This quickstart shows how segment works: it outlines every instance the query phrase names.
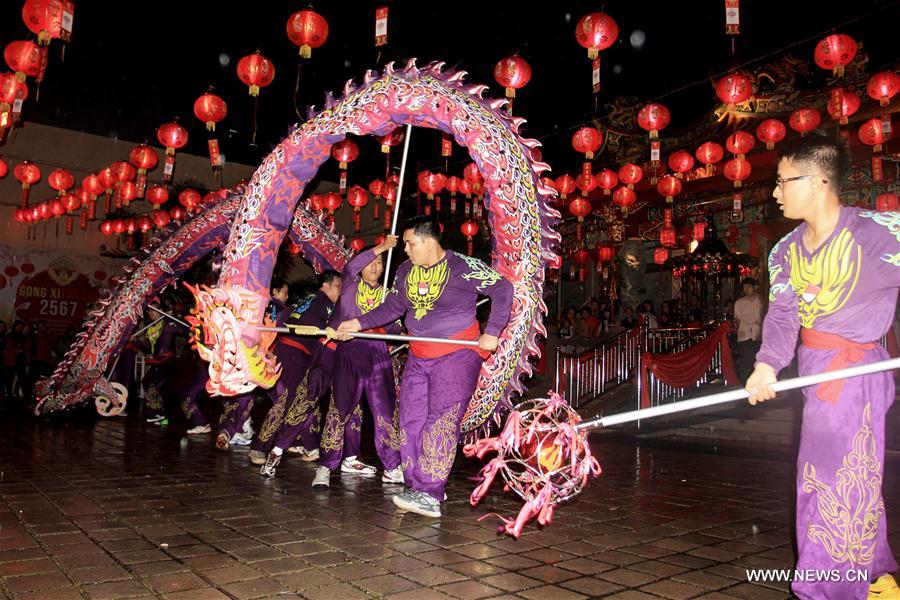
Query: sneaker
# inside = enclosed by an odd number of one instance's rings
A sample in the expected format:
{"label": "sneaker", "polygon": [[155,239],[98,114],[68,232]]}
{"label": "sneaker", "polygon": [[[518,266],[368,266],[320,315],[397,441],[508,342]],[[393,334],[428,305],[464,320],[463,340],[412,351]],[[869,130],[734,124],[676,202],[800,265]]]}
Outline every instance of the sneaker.
{"label": "sneaker", "polygon": [[146,422],[150,424],[158,424],[167,418],[163,415],[152,415],[146,419]]}
{"label": "sneaker", "polygon": [[204,425],[199,425],[194,427],[190,429],[185,432],[189,435],[193,435],[206,434],[211,432],[211,426],[208,424]]}
{"label": "sneaker", "polygon": [[317,461],[320,457],[320,452],[318,448],[307,450],[301,447],[301,460],[305,462],[312,462]]}
{"label": "sneaker", "polygon": [[232,445],[242,446],[246,446],[252,444],[252,436],[247,436],[242,433],[236,433],[231,439],[228,443]]}
{"label": "sneaker", "polygon": [[384,471],[382,477],[382,482],[386,483],[397,484],[404,484],[404,479],[402,467],[398,466],[393,469]]}
{"label": "sneaker", "polygon": [[267,477],[274,477],[277,467],[280,463],[282,456],[281,454],[277,454],[274,450],[270,451],[266,460],[260,470],[260,474]]}
{"label": "sneaker", "polygon": [[294,454],[302,454],[305,452],[305,448],[301,446],[292,446],[288,448],[287,447],[287,452]]}
{"label": "sneaker", "polygon": [[361,475],[375,475],[377,471],[376,467],[364,463],[358,460],[357,456],[352,456],[344,459],[341,464],[341,473],[349,473]]}
{"label": "sneaker", "polygon": [[255,432],[252,426],[252,418],[249,416],[242,426],[242,432],[244,436],[249,439],[253,439],[252,438]]}
{"label": "sneaker", "polygon": [[409,491],[394,496],[393,501],[397,508],[425,516],[437,518],[441,516],[440,503],[428,494],[423,492]]}
{"label": "sneaker", "polygon": [[317,467],[315,475],[311,486],[315,489],[329,489],[331,472],[327,467]]}
{"label": "sneaker", "polygon": [[257,465],[261,465],[265,464],[266,460],[266,454],[260,451],[254,450],[249,451],[249,457],[252,464]]}
{"label": "sneaker", "polygon": [[219,450],[225,451],[228,449],[229,441],[229,435],[225,432],[221,432],[216,436],[215,447]]}
{"label": "sneaker", "polygon": [[879,599],[884,600],[896,600],[900,599],[900,588],[894,579],[890,574],[886,574],[879,577],[875,582],[871,583],[868,591],[867,600]]}

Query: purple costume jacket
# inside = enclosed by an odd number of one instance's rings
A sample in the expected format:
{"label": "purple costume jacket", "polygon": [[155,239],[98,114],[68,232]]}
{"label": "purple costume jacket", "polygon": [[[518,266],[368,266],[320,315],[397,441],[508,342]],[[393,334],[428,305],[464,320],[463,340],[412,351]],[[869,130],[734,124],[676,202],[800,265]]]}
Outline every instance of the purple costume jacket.
{"label": "purple costume jacket", "polygon": [[[822,385],[804,389],[803,417],[797,467],[797,501],[796,530],[799,554],[796,570],[840,571],[840,581],[794,581],[792,589],[800,598],[840,600],[867,598],[868,580],[855,578],[856,570],[867,571],[869,580],[898,569],[888,544],[885,508],[881,494],[884,453],[885,416],[894,399],[894,384],[891,372],[844,380],[837,396],[829,401]],[[762,345],[756,359],[780,371],[793,360],[799,331],[808,330],[797,353],[800,376],[838,368],[830,363],[842,359],[847,366],[872,363],[889,357],[878,342],[893,321],[900,279],[900,212],[879,213],[843,206],[833,234],[812,254],[803,245],[804,222],[773,248],[769,258],[770,306],[763,324]]]}
{"label": "purple costume jacket", "polygon": [[147,330],[141,339],[133,340],[134,346],[144,353],[147,367],[144,377],[143,386],[146,392],[145,400],[147,411],[161,416],[164,412],[164,404],[161,394],[164,385],[168,367],[172,364],[175,354],[175,337],[179,331],[178,326],[166,319]]}
{"label": "purple costume jacket", "polygon": [[[461,421],[475,388],[483,360],[479,353],[464,347],[435,358],[419,358],[412,348],[404,370],[400,392],[398,437],[405,482],[412,490],[427,493],[440,502],[443,498],[445,485],[455,459]],[[413,265],[407,261],[399,267],[394,287],[388,293],[384,304],[359,318],[360,327],[365,330],[394,321],[405,315],[404,323],[410,334],[416,336],[449,338],[469,329],[476,323],[476,304],[479,294],[492,298],[491,315],[484,329],[485,334],[499,336],[508,321],[513,299],[513,286],[498,273],[480,260],[447,250],[442,260],[428,268]]]}

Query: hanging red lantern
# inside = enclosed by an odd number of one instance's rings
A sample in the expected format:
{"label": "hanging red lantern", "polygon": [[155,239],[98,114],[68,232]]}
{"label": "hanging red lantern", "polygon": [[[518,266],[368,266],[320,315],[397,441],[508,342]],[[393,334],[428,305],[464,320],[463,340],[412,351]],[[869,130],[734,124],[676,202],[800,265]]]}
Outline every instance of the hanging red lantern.
{"label": "hanging red lantern", "polygon": [[633,163],[628,163],[619,169],[618,173],[618,177],[621,182],[627,185],[627,189],[633,190],[635,184],[636,184],[643,178],[643,171],[640,166]]}
{"label": "hanging red lantern", "polygon": [[353,217],[354,223],[354,231],[359,232],[361,225],[360,210],[367,205],[369,200],[367,192],[361,186],[355,185],[350,188],[347,192],[347,201],[353,208],[354,213]]}
{"label": "hanging red lantern", "polygon": [[676,196],[682,192],[682,181],[671,175],[665,175],[658,181],[657,190],[662,196],[664,196],[667,203],[672,203],[675,195]]}
{"label": "hanging red lantern", "polygon": [[157,229],[161,229],[167,226],[171,222],[171,218],[169,214],[165,211],[161,210],[155,210],[152,214],[152,218],[155,225]]}
{"label": "hanging red lantern", "polygon": [[700,145],[695,153],[697,160],[705,165],[708,174],[714,173],[714,165],[724,158],[724,149],[717,143],[709,141]]}
{"label": "hanging red lantern", "polygon": [[676,246],[677,233],[673,225],[669,224],[663,226],[660,230],[660,244],[667,248]]}
{"label": "hanging red lantern", "polygon": [[22,10],[23,20],[30,31],[37,34],[39,46],[47,46],[52,39],[62,39],[66,41],[70,41],[74,14],[74,3],[70,0],[26,0]]}
{"label": "hanging red lantern", "polygon": [[603,135],[601,131],[594,127],[583,127],[573,134],[571,142],[575,151],[584,154],[586,160],[590,160],[594,158],[595,154],[600,148],[603,142]]}
{"label": "hanging red lantern", "polygon": [[885,142],[891,138],[889,133],[885,133],[881,118],[874,118],[863,123],[858,132],[859,140],[865,144],[873,147],[873,152],[880,152]]}
{"label": "hanging red lantern", "polygon": [[586,265],[590,262],[590,253],[585,249],[583,248],[574,253],[573,258],[575,262],[579,265],[579,281],[584,282],[585,278]]}
{"label": "hanging red lantern", "polygon": [[615,188],[619,181],[618,174],[614,171],[610,169],[604,169],[596,175],[597,185],[602,189],[604,195],[611,195],[611,190]]}
{"label": "hanging red lantern", "polygon": [[894,212],[898,211],[898,196],[893,193],[882,193],[876,199],[876,210],[879,212]]}
{"label": "hanging red lantern", "polygon": [[172,220],[179,221],[183,220],[186,214],[184,209],[180,206],[174,206],[169,210],[169,214]]}
{"label": "hanging red lantern", "polygon": [[726,178],[734,182],[734,188],[740,188],[743,180],[747,179],[751,173],[751,163],[745,159],[735,158],[726,163],[723,170],[723,173]]}
{"label": "hanging red lantern", "polygon": [[61,197],[74,185],[75,181],[71,173],[64,169],[55,169],[48,177],[48,183],[51,188],[57,191],[57,195]]}
{"label": "hanging red lantern", "polygon": [[337,211],[341,207],[343,200],[339,193],[333,192],[324,193],[323,201],[324,207],[329,211],[329,215],[333,216],[335,211]]}
{"label": "hanging red lantern", "polygon": [[879,102],[881,106],[888,106],[891,100],[900,90],[900,75],[889,71],[885,71],[874,74],[869,80],[867,84],[867,94],[873,99]]}
{"label": "hanging red lantern", "polygon": [[62,202],[58,199],[55,199],[49,202],[49,208],[51,213],[53,217],[58,218],[62,216],[67,212]]}
{"label": "hanging red lantern", "polygon": [[376,199],[381,198],[383,190],[384,190],[385,182],[378,179],[376,179],[368,184],[368,190]]}
{"label": "hanging red lantern", "polygon": [[479,228],[478,224],[473,220],[467,220],[462,223],[460,227],[461,232],[467,238],[467,253],[472,256],[473,253],[473,238],[478,234]]}
{"label": "hanging red lantern", "polygon": [[516,96],[516,90],[522,88],[529,83],[531,76],[531,68],[528,62],[516,54],[498,61],[494,68],[494,76],[496,81],[505,88],[505,94],[507,98],[511,99]]}
{"label": "hanging red lantern", "polygon": [[0,74],[0,129],[5,129],[20,119],[22,105],[24,101],[28,96],[28,86],[23,82],[18,81],[15,75],[11,73]]}
{"label": "hanging red lantern", "polygon": [[582,222],[584,221],[584,217],[590,214],[591,210],[591,205],[589,201],[579,197],[577,197],[569,203],[569,210],[571,214],[577,218],[577,239],[581,241],[582,233]]}
{"label": "hanging red lantern", "polygon": [[581,17],[576,26],[575,36],[578,43],[588,50],[588,58],[593,59],[598,58],[599,52],[609,47],[616,41],[619,31],[616,21],[607,14],[600,12],[594,12]]}
{"label": "hanging red lantern", "polygon": [[576,182],[574,178],[569,175],[565,174],[555,179],[555,187],[559,193],[560,200],[566,200],[569,194],[573,193],[576,188]]}
{"label": "hanging red lantern", "polygon": [[832,70],[834,76],[837,77],[844,75],[844,67],[850,63],[856,55],[858,49],[858,45],[852,37],[844,34],[834,34],[828,36],[820,41],[817,45],[814,51],[814,58],[815,62],[821,69]]}
{"label": "hanging red lantern", "polygon": [[80,197],[75,194],[64,194],[59,200],[65,210],[65,212],[71,214],[78,210],[82,207],[82,201]]}
{"label": "hanging red lantern", "polygon": [[193,108],[196,118],[205,123],[207,131],[215,132],[215,125],[223,120],[227,115],[227,105],[222,98],[210,92],[207,92],[199,97],[195,102]]}
{"label": "hanging red lantern", "polygon": [[354,237],[350,243],[352,250],[357,253],[361,252],[366,246],[365,242],[363,238],[356,236],[358,237]]}
{"label": "hanging red lantern", "polygon": [[321,47],[328,38],[329,28],[326,19],[312,10],[307,9],[296,12],[289,17],[286,27],[287,35],[291,42],[299,47],[299,53],[302,58],[310,58],[313,49]]}
{"label": "hanging red lantern", "polygon": [[322,195],[318,194],[310,194],[307,199],[309,203],[311,210],[318,212],[324,210],[324,199]]}
{"label": "hanging red lantern", "polygon": [[164,182],[170,182],[174,173],[175,157],[176,150],[183,147],[188,142],[188,133],[186,129],[180,125],[176,121],[164,124],[158,128],[157,133],[158,141],[165,147]]}
{"label": "hanging red lantern", "polygon": [[419,190],[427,195],[427,199],[432,200],[436,194],[440,193],[443,188],[444,183],[444,179],[442,175],[425,170],[419,173],[418,180]]}
{"label": "hanging red lantern", "polygon": [[667,162],[669,166],[675,173],[675,177],[679,179],[683,178],[685,173],[689,172],[694,166],[694,158],[689,152],[682,150],[678,150],[669,155]]}
{"label": "hanging red lantern", "polygon": [[612,261],[615,255],[615,251],[613,247],[605,243],[598,243],[596,247],[597,255],[598,262],[603,263],[608,263]]}
{"label": "hanging red lantern", "polygon": [[191,212],[195,206],[199,205],[201,201],[201,196],[199,192],[191,188],[186,188],[178,194],[178,202],[189,212]]}
{"label": "hanging red lantern", "polygon": [[839,87],[832,90],[827,106],[827,110],[832,119],[836,120],[842,125],[848,124],[848,117],[857,112],[861,104],[859,96],[853,92]]}
{"label": "hanging red lantern", "polygon": [[398,145],[403,142],[405,135],[404,128],[398,126],[389,134],[377,138],[381,145],[381,152],[387,154],[390,152],[390,148]]}
{"label": "hanging red lantern", "polygon": [[657,247],[654,251],[654,262],[659,265],[663,265],[668,258],[668,249],[665,247]]}
{"label": "hanging red lantern", "polygon": [[145,144],[141,144],[132,149],[129,154],[129,159],[132,165],[137,168],[137,188],[138,197],[143,197],[146,189],[146,176],[147,172],[155,168],[158,163],[158,157],[155,150]]}
{"label": "hanging red lantern", "polygon": [[100,230],[103,234],[108,236],[114,234],[114,225],[112,221],[103,221],[100,226]]}
{"label": "hanging red lantern", "polygon": [[726,147],[728,151],[737,156],[737,158],[744,158],[747,153],[755,147],[755,138],[750,133],[743,131],[738,131],[728,137],[726,141]]}
{"label": "hanging red lantern", "polygon": [[136,175],[136,169],[128,162],[122,161],[118,161],[110,165],[117,185],[125,182],[130,182],[134,180]]}
{"label": "hanging red lantern", "polygon": [[641,108],[637,116],[638,125],[645,130],[649,132],[650,140],[658,139],[658,132],[663,129],[669,124],[670,118],[669,110],[663,105],[658,103],[650,103]]}
{"label": "hanging red lantern", "polygon": [[11,70],[15,71],[16,80],[23,83],[27,77],[42,78],[42,73],[45,65],[42,59],[43,55],[39,46],[30,41],[14,41],[6,45],[4,52],[4,59]]}
{"label": "hanging red lantern", "polygon": [[478,168],[476,163],[469,163],[464,169],[464,178],[474,184],[475,182],[483,183],[484,179]]}
{"label": "hanging red lantern", "polygon": [[[450,209],[451,215],[455,215],[457,210],[457,204],[456,195],[460,190],[465,180],[462,179],[456,176],[451,176],[446,178],[445,187],[450,192]],[[542,182],[547,186],[547,178],[542,178]],[[552,184],[552,180],[548,180],[551,182],[551,187],[555,188]]]}
{"label": "hanging red lantern", "polygon": [[111,165],[100,171],[98,176],[104,188],[106,197],[105,202],[105,211],[107,214],[111,212],[113,208],[112,204],[113,194],[115,187],[116,180],[114,171]]}
{"label": "hanging red lantern", "polygon": [[744,102],[750,98],[752,94],[752,81],[746,76],[739,73],[732,73],[719,80],[716,86],[716,94],[719,100],[724,103],[729,111],[733,111],[736,105]]}
{"label": "hanging red lantern", "polygon": [[17,180],[21,182],[22,186],[22,196],[21,207],[26,208],[28,201],[28,192],[31,186],[38,182],[41,177],[40,169],[33,163],[27,160],[18,164],[14,169],[14,175]]}
{"label": "hanging red lantern", "polygon": [[756,136],[761,142],[765,143],[768,150],[773,150],[774,144],[784,139],[786,132],[786,127],[782,122],[776,119],[766,119],[759,124],[756,130]]}
{"label": "hanging red lantern", "polygon": [[621,208],[623,214],[627,214],[629,207],[633,205],[636,201],[637,197],[636,193],[629,187],[621,186],[613,192],[613,203]]}
{"label": "hanging red lantern", "polygon": [[82,182],[82,186],[91,196],[94,199],[105,191],[106,188],[98,175],[92,174],[85,177]]}
{"label": "hanging red lantern", "polygon": [[113,222],[113,230],[115,234],[120,235],[124,234],[128,229],[128,224],[126,220],[120,219],[114,219]]}
{"label": "hanging red lantern", "polygon": [[582,173],[575,179],[576,185],[580,191],[582,197],[587,197],[589,193],[595,189],[597,184],[595,177],[589,173]]}
{"label": "hanging red lantern", "polygon": [[347,169],[348,163],[353,161],[359,156],[359,148],[354,142],[348,139],[346,139],[333,145],[331,152],[333,158],[339,161],[339,169]]}
{"label": "hanging red lantern", "polygon": [[257,97],[261,88],[265,87],[272,83],[275,75],[275,68],[273,63],[265,57],[257,50],[254,54],[248,55],[240,59],[237,66],[237,74],[242,83],[248,86],[250,96]]}
{"label": "hanging red lantern", "polygon": [[153,220],[147,215],[141,215],[137,220],[137,226],[141,232],[145,233],[149,231],[153,228]]}
{"label": "hanging red lantern", "polygon": [[126,181],[121,183],[118,190],[119,198],[126,208],[137,198],[137,187],[132,181]]}
{"label": "hanging red lantern", "polygon": [[800,133],[802,136],[809,132],[814,130],[820,125],[821,119],[820,113],[816,109],[810,108],[801,108],[791,113],[789,120],[789,126],[794,130]]}

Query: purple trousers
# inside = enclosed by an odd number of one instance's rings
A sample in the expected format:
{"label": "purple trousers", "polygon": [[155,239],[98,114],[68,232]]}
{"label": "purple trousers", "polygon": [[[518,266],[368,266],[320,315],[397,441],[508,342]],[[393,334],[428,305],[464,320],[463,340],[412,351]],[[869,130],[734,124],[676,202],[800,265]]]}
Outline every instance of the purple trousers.
{"label": "purple trousers", "polygon": [[200,426],[208,424],[208,422],[201,410],[198,403],[198,398],[205,393],[205,385],[209,378],[208,370],[204,368],[199,367],[190,386],[182,399],[181,406],[185,416],[194,426]]}
{"label": "purple trousers", "polygon": [[439,502],[443,501],[444,488],[456,456],[461,421],[474,391],[483,361],[480,355],[465,348],[439,358],[427,359],[417,358],[411,353],[406,363],[400,388],[399,411],[401,465],[403,469],[405,482],[412,490],[427,493]]}
{"label": "purple trousers", "polygon": [[[317,408],[317,401],[309,399],[306,388],[305,380],[312,356],[301,350],[284,344],[277,344],[276,349],[276,356],[282,367],[281,378],[267,392],[273,404],[260,427],[258,434],[251,445],[251,449],[267,453],[279,442],[278,447],[283,448],[289,447],[299,435],[306,449],[310,450],[319,446],[315,433],[318,429],[318,412],[312,409]],[[280,431],[287,422],[289,427],[284,431]],[[280,443],[288,444],[283,447]]]}
{"label": "purple trousers", "polygon": [[354,415],[361,422],[360,402],[364,391],[374,422],[376,451],[385,469],[390,471],[400,464],[400,447],[397,406],[392,365],[386,344],[380,341],[354,340],[341,343],[336,351],[331,403],[327,416],[320,446],[322,454],[318,464],[334,471],[344,457],[358,455],[360,442],[359,422],[354,422]]}
{"label": "purple trousers", "polygon": [[[793,581],[792,590],[799,598],[821,600],[850,600],[867,598],[869,582],[886,573],[896,571],[898,566],[888,544],[888,530],[883,499],[881,494],[885,444],[885,416],[894,399],[894,383],[891,372],[845,379],[839,398],[833,405],[816,397],[817,387],[804,389],[804,407],[797,467],[796,535],[799,555],[796,569],[818,571],[830,575],[813,577],[814,581]],[[823,372],[835,353],[801,346],[798,352],[799,375]],[[865,353],[859,364],[865,364],[889,358],[887,352],[879,346]]]}
{"label": "purple trousers", "polygon": [[148,365],[143,378],[142,385],[145,391],[145,407],[147,412],[156,415],[164,415],[164,404],[162,396],[162,389],[165,383],[166,370],[167,366],[165,363]]}
{"label": "purple trousers", "polygon": [[223,412],[219,421],[217,433],[227,433],[229,441],[237,433],[241,432],[244,424],[249,417],[253,406],[253,393],[247,393],[239,396],[227,398],[223,403]]}

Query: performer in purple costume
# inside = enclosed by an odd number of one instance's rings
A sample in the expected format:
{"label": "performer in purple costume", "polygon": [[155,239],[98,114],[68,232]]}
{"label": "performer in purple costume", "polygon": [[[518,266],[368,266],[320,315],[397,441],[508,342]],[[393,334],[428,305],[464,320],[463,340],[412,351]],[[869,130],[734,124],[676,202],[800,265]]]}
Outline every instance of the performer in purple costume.
{"label": "performer in purple costume", "polygon": [[[400,467],[400,445],[398,417],[392,363],[385,341],[359,339],[340,343],[335,352],[335,372],[331,401],[321,442],[322,455],[312,485],[316,488],[328,488],[331,473],[340,466],[341,472],[374,475],[377,469],[358,460],[360,433],[348,424],[358,410],[364,392],[374,421],[375,447],[385,469],[382,480],[387,483],[404,483],[403,473]],[[380,245],[360,253],[347,263],[342,273],[343,291],[328,325],[334,326],[371,311],[380,304],[383,293],[380,279],[384,271],[383,253],[397,244],[397,236],[388,235]],[[394,324],[391,333],[399,333],[399,327]]]}
{"label": "performer in purple costume", "polygon": [[[250,459],[253,464],[264,465],[268,454],[276,447],[285,449],[275,443],[291,437],[288,447],[299,434],[307,451],[311,452],[317,449],[318,441],[314,430],[319,429],[315,402],[309,400],[306,388],[302,383],[315,353],[321,345],[316,338],[279,334],[274,352],[283,368],[281,376],[268,393],[273,403],[251,446]],[[320,289],[311,300],[303,301],[291,309],[279,311],[276,326],[288,324],[311,325],[322,328],[326,325],[341,290],[340,274],[330,270],[320,274]],[[290,431],[279,431],[286,426]]]}
{"label": "performer in purple costume", "polygon": [[[444,497],[444,488],[455,458],[461,422],[476,385],[483,359],[497,348],[498,337],[508,321],[513,297],[513,286],[499,274],[480,260],[442,249],[439,224],[428,217],[415,217],[404,228],[403,240],[409,260],[399,267],[394,285],[379,308],[340,325],[341,339],[350,339],[347,334],[387,324],[405,315],[404,323],[410,334],[416,336],[478,340],[480,352],[466,347],[438,344],[412,343],[401,383],[399,409],[401,467],[409,490],[394,497],[394,503],[402,509],[433,517],[440,517],[440,503]],[[482,335],[475,315],[477,295],[486,295],[492,299],[491,313]]]}
{"label": "performer in purple costume", "polygon": [[227,450],[229,445],[248,445],[252,442],[253,433],[251,425],[250,414],[253,407],[253,393],[247,393],[239,396],[227,398],[223,404],[223,412],[219,421],[216,442],[216,448],[220,450]]}
{"label": "performer in purple costume", "polygon": [[[134,346],[146,355],[145,361],[148,366],[142,384],[145,389],[145,409],[148,423],[159,424],[165,420],[164,405],[161,393],[167,375],[167,371],[175,356],[174,347],[174,341],[178,330],[178,326],[166,319],[158,322],[147,330],[142,339],[133,340]],[[164,316],[153,309],[149,309],[148,316],[152,322]]]}
{"label": "performer in purple costume", "polygon": [[[775,246],[769,258],[770,306],[763,324],[762,343],[754,370],[746,385],[752,403],[772,398],[776,375],[793,360],[799,330],[801,342],[797,355],[800,376],[884,360],[889,356],[877,340],[886,333],[894,317],[900,276],[900,212],[880,213],[841,205],[839,191],[849,166],[844,147],[822,139],[804,138],[781,155],[774,194],[786,218],[804,221]],[[900,598],[900,591],[890,573],[898,568],[888,543],[885,508],[881,493],[885,444],[885,416],[896,394],[890,371],[806,388],[797,469],[796,535],[799,555],[796,568],[798,572],[837,573],[841,576],[799,578],[792,583],[793,592],[802,599],[845,600],[869,598]]]}
{"label": "performer in purple costume", "polygon": [[207,420],[201,410],[198,402],[198,398],[205,393],[205,387],[206,383],[209,378],[208,371],[197,356],[195,355],[189,358],[194,365],[194,377],[190,386],[184,396],[181,405],[184,415],[194,426],[186,432],[190,435],[195,435],[209,433],[211,428]]}

